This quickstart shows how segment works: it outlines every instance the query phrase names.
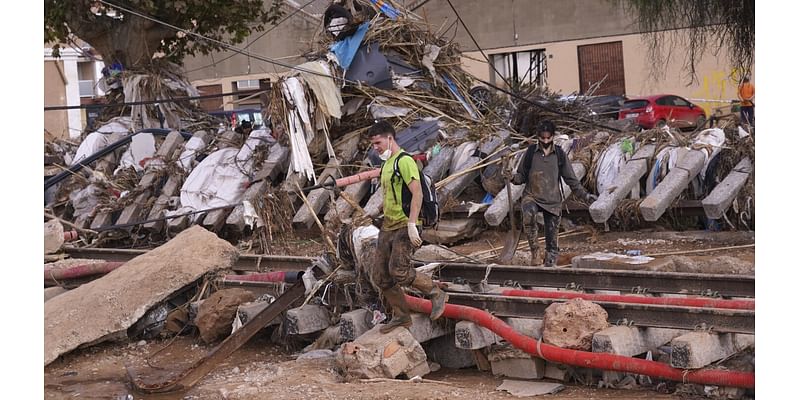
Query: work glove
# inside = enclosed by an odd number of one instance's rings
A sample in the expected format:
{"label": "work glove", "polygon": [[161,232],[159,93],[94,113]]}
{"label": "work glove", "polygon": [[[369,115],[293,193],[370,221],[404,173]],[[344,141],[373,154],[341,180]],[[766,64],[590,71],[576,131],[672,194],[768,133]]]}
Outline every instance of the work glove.
{"label": "work glove", "polygon": [[590,193],[587,193],[585,197],[586,202],[590,204],[594,203],[598,198],[599,197],[595,195]]}
{"label": "work glove", "polygon": [[419,235],[419,232],[415,223],[411,222],[410,221],[407,225],[408,229],[408,235],[413,246],[416,247],[420,247],[422,244],[422,240]]}

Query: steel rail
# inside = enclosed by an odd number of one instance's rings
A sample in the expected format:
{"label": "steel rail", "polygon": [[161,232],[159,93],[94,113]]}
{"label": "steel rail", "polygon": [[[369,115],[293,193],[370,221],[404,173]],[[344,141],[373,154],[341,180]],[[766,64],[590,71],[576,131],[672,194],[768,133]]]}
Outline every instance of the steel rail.
{"label": "steel rail", "polygon": [[[699,328],[710,329],[717,332],[753,334],[755,329],[755,310],[718,309],[609,302],[599,301],[593,302],[602,307],[608,314],[609,323],[627,323],[635,326],[668,328],[692,330]],[[468,306],[488,311],[494,315],[503,317],[542,318],[547,307],[555,302],[561,302],[565,300],[461,293],[448,292],[449,303]]]}
{"label": "steel rail", "polygon": [[573,287],[598,290],[613,290],[623,292],[672,293],[696,295],[712,294],[727,297],[755,297],[755,277],[747,275],[708,274],[595,269],[561,268],[497,265],[442,262],[438,272],[439,279],[445,281],[465,280],[470,283],[478,283],[485,279],[491,284],[504,284],[513,282],[525,287],[555,287],[560,288]]}

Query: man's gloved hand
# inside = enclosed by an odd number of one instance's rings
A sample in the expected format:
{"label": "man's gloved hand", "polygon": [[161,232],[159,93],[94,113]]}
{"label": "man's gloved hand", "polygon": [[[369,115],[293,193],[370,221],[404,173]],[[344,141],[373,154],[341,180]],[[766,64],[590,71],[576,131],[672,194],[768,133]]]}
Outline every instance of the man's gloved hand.
{"label": "man's gloved hand", "polygon": [[408,229],[408,235],[412,244],[416,247],[420,247],[422,244],[422,240],[419,235],[419,232],[415,223],[411,222],[410,221],[407,225]]}
{"label": "man's gloved hand", "polygon": [[590,204],[594,203],[598,198],[599,197],[595,195],[590,193],[587,193],[585,197],[586,202],[587,202]]}

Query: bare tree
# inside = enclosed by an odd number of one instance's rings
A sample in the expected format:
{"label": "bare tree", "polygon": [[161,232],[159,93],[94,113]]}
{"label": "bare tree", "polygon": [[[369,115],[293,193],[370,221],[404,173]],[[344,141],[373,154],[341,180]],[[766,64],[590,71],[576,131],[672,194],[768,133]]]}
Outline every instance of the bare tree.
{"label": "bare tree", "polygon": [[671,60],[673,51],[677,48],[685,49],[684,70],[692,83],[697,80],[696,66],[704,55],[710,53],[716,56],[723,48],[728,50],[728,62],[740,75],[749,73],[754,63],[755,41],[755,0],[612,0],[636,20],[639,29],[645,36],[653,73],[662,76],[666,66]]}

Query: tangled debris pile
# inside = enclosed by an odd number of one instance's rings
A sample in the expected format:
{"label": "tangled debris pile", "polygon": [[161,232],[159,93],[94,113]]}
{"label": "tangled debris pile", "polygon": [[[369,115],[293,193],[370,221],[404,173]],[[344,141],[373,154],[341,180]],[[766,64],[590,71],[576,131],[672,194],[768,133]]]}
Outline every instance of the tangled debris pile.
{"label": "tangled debris pile", "polygon": [[[375,184],[363,179],[344,187],[332,184],[334,180],[368,171],[381,164],[362,135],[376,119],[387,119],[398,129],[397,142],[416,158],[434,180],[444,217],[438,229],[429,230],[422,238],[435,243],[452,243],[471,237],[490,226],[500,225],[509,216],[500,165],[504,155],[513,154],[518,165],[522,151],[512,146],[532,144],[530,127],[544,119],[556,120],[560,130],[555,142],[565,149],[585,187],[601,197],[589,210],[595,223],[611,222],[613,228],[627,229],[658,220],[664,223],[681,223],[670,210],[685,200],[702,200],[708,219],[725,221],[731,229],[754,229],[753,136],[744,136],[731,126],[687,134],[667,128],[642,132],[618,131],[588,111],[584,98],[563,99],[541,88],[524,88],[515,96],[483,86],[462,69],[458,45],[409,11],[383,4],[355,1],[347,8],[332,4],[311,53],[316,59],[297,66],[273,85],[265,111],[265,126],[247,133],[215,128],[212,120],[199,117],[188,102],[133,106],[129,116],[115,117],[87,135],[75,152],[56,144],[47,146],[51,161],[70,168],[46,180],[46,205],[52,214],[77,226],[97,247],[106,244],[145,246],[156,244],[196,223],[262,254],[273,251],[274,243],[297,229],[321,228],[333,236],[359,206],[374,218],[382,197]],[[170,75],[163,86],[157,79],[122,71],[119,89],[111,93],[128,101],[160,99],[196,93],[181,77]],[[484,213],[485,221],[461,217],[466,212]],[[154,128],[160,113],[168,130]],[[513,187],[514,201],[522,195],[522,186]],[[691,171],[688,179],[670,171]],[[572,202],[572,210],[586,207]]]}

